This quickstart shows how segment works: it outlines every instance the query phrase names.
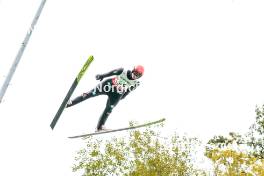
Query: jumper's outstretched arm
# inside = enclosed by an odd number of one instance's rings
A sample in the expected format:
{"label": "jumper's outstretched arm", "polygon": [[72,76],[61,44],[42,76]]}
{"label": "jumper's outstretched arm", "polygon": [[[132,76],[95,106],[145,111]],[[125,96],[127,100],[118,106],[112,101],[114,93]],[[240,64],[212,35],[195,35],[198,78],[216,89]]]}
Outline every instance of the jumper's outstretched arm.
{"label": "jumper's outstretched arm", "polygon": [[98,80],[102,80],[107,77],[109,77],[115,75],[120,75],[123,71],[125,69],[121,68],[117,68],[119,69],[115,69],[107,73],[101,74],[96,75],[96,79]]}

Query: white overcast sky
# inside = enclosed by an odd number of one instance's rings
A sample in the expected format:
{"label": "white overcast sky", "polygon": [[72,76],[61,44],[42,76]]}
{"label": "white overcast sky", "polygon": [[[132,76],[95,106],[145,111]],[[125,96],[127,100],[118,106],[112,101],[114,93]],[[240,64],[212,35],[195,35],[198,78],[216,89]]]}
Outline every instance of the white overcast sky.
{"label": "white overcast sky", "polygon": [[[75,77],[89,55],[94,55],[95,59],[74,93],[73,97],[91,89],[98,83],[93,77],[98,73],[103,73],[118,67],[132,68],[134,64],[141,64],[145,66],[145,75],[140,86],[116,107],[107,122],[107,127],[112,128],[127,126],[128,122],[132,120],[141,123],[165,117],[167,121],[164,130],[171,132],[184,132],[205,139],[218,134],[225,134],[230,131],[244,132],[255,119],[255,106],[264,104],[264,83],[263,79],[264,71],[263,67],[264,59],[264,0],[258,0],[99,0],[95,1],[83,0],[63,0],[51,1],[47,0],[46,4],[10,85],[0,106],[0,175],[11,176],[16,175],[39,176],[54,175],[73,176],[71,169],[74,154],[84,142],[80,140],[68,140],[67,136],[80,134],[84,132],[94,131],[98,119],[105,105],[106,98],[104,96],[91,99],[64,111],[54,131],[50,129],[49,125]],[[0,81],[1,87],[36,12],[41,0],[0,0]]]}

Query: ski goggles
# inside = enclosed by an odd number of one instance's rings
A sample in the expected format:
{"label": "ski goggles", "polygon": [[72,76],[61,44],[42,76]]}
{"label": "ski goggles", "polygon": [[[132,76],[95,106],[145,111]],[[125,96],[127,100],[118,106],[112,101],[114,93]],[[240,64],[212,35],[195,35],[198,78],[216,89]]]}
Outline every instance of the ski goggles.
{"label": "ski goggles", "polygon": [[143,75],[140,73],[136,72],[132,72],[132,77],[135,78],[139,78]]}

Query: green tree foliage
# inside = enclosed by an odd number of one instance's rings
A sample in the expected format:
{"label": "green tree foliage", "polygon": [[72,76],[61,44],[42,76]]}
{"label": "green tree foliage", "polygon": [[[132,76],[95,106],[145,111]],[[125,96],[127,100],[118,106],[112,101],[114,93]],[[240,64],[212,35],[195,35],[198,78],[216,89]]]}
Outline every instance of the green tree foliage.
{"label": "green tree foliage", "polygon": [[256,108],[256,120],[253,125],[250,125],[249,132],[243,135],[236,133],[232,132],[231,131],[227,137],[223,136],[215,136],[213,139],[209,140],[205,155],[213,162],[215,175],[225,176],[226,175],[245,175],[247,176],[264,175],[264,106]]}
{"label": "green tree foliage", "polygon": [[246,152],[238,151],[233,149],[227,148],[223,149],[217,148],[213,148],[215,149],[207,150],[206,155],[212,162],[213,163],[214,171],[214,175],[221,176],[263,176],[264,174],[264,161],[263,159],[259,159],[251,155]]}
{"label": "green tree foliage", "polygon": [[221,136],[216,136],[212,139],[207,143],[211,146],[216,146],[220,148],[223,148],[235,144],[239,146],[246,146],[250,149],[247,151],[251,152],[251,154],[260,159],[264,159],[264,105],[261,107],[256,107],[256,121],[250,126],[249,131],[247,134],[243,135],[236,133],[232,132],[231,131],[227,137]]}
{"label": "green tree foliage", "polygon": [[174,176],[173,175],[185,176],[206,175],[203,171],[196,169],[192,161],[193,158],[191,154],[195,151],[193,147],[198,145],[199,141],[194,138],[180,137],[176,134],[169,138],[163,138],[159,133],[152,129],[147,128],[142,131],[137,130],[129,131],[129,135],[122,137],[113,137],[110,139],[97,139],[100,136],[85,138],[86,146],[77,153],[76,162],[73,168],[73,171],[83,171],[85,176],[106,176],[110,175],[121,176]]}
{"label": "green tree foliage", "polygon": [[250,127],[250,131],[247,135],[247,145],[251,147],[253,152],[253,155],[261,159],[264,159],[264,105],[261,107],[257,107],[255,111],[256,111],[256,122]]}

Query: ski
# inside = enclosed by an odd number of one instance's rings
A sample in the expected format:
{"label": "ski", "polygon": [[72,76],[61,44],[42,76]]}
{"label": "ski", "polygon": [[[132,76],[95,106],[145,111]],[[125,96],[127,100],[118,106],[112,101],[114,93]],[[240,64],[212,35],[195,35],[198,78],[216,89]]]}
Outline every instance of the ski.
{"label": "ski", "polygon": [[73,139],[76,138],[82,138],[90,136],[98,135],[108,133],[117,132],[122,131],[135,129],[144,127],[152,125],[163,122],[164,120],[165,122],[165,118],[155,121],[139,125],[128,127],[122,128],[111,130],[102,131],[96,132],[80,135],[68,137],[69,138]]}
{"label": "ski", "polygon": [[[37,11],[31,24],[30,28],[25,37],[22,43],[14,61],[10,69],[9,70],[8,74],[0,91],[0,103],[1,103],[5,94],[14,74],[19,63],[26,48],[32,34],[35,26],[37,23],[43,9],[45,5],[46,1],[47,0],[42,0],[40,5]],[[1,0],[0,0],[0,4],[1,2]]]}
{"label": "ski", "polygon": [[94,59],[93,55],[92,57],[91,55],[87,60],[83,66],[81,70],[75,79],[70,88],[58,110],[50,125],[50,126],[53,130],[62,113],[65,108],[65,107],[71,96],[81,79],[91,63]]}

